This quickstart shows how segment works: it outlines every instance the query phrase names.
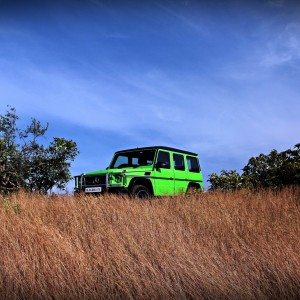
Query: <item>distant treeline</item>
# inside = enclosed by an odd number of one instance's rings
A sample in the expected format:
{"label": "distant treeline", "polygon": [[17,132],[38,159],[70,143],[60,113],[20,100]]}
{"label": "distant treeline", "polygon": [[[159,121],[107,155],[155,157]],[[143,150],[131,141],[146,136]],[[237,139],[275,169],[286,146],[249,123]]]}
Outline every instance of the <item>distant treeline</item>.
{"label": "distant treeline", "polygon": [[250,158],[247,164],[243,169],[241,174],[234,170],[222,170],[220,174],[212,173],[207,180],[211,183],[210,190],[234,190],[242,188],[255,188],[253,189],[262,188],[277,188],[290,185],[300,185],[300,142],[291,149],[280,152],[273,150],[268,154],[260,154],[259,156]]}

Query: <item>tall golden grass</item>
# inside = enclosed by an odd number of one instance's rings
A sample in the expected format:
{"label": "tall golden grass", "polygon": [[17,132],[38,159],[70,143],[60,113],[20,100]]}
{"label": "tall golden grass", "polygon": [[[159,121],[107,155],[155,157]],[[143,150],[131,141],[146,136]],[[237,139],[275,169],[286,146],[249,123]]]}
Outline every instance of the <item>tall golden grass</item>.
{"label": "tall golden grass", "polygon": [[165,298],[230,299],[234,298],[253,299],[296,298],[300,296],[300,188],[288,188],[278,192],[270,191],[251,192],[245,191],[230,193],[216,192],[141,201],[115,195],[107,195],[99,197],[79,197],[65,196],[52,198],[31,194],[20,193],[8,199],[2,196],[0,208],[0,298],[53,298],[57,299],[130,298],[144,299],[157,298]]}

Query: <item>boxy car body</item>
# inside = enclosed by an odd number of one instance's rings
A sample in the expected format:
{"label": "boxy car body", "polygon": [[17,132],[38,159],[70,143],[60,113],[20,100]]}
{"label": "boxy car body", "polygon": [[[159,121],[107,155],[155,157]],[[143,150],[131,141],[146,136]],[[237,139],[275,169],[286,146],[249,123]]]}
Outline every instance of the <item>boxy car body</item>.
{"label": "boxy car body", "polygon": [[197,154],[193,152],[162,146],[147,147],[117,151],[114,155],[109,167],[104,170],[99,170],[75,176],[75,194],[80,192],[98,194],[106,191],[111,192],[126,192],[132,195],[144,198],[155,196],[159,196],[176,195],[184,193],[192,189],[203,189],[203,178]]}

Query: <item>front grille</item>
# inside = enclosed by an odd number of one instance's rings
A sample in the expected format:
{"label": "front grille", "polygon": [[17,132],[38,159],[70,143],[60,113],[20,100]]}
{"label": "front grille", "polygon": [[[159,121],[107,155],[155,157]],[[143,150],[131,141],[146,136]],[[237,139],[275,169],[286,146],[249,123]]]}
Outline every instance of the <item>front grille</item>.
{"label": "front grille", "polygon": [[95,175],[93,176],[84,176],[83,180],[83,184],[86,186],[94,186],[105,185],[106,183],[106,175]]}

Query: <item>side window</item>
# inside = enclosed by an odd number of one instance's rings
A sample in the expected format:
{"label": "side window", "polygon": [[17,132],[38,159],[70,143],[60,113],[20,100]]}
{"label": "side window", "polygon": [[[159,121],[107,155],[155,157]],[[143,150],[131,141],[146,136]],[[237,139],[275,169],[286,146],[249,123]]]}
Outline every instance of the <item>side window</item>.
{"label": "side window", "polygon": [[185,170],[184,161],[184,156],[179,154],[173,154],[174,165],[174,169],[177,170],[185,171],[183,170]]}
{"label": "side window", "polygon": [[198,159],[195,157],[187,156],[187,160],[188,168],[190,172],[195,172],[199,173],[200,171],[199,162],[198,164]]}
{"label": "side window", "polygon": [[157,159],[157,166],[158,164],[159,168],[163,168],[170,169],[170,156],[168,152],[160,151],[159,151]]}

